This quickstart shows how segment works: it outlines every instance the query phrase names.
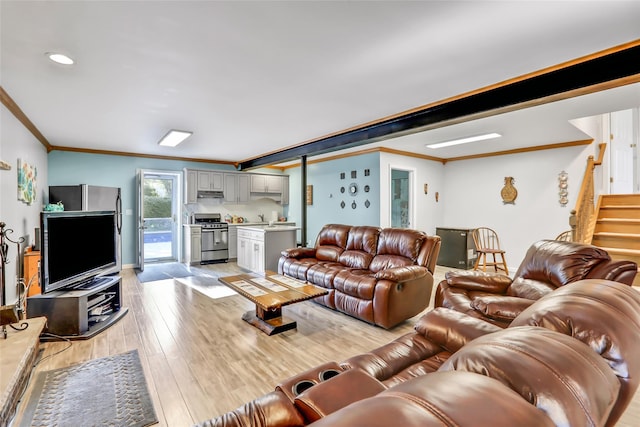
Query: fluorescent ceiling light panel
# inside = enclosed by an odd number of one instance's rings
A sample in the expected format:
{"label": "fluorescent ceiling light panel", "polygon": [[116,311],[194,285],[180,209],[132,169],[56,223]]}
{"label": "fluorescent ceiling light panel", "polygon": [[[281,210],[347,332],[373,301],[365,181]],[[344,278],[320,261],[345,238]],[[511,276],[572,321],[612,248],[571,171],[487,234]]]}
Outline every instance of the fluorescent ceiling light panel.
{"label": "fluorescent ceiling light panel", "polygon": [[165,146],[174,147],[181,143],[194,133],[193,132],[173,130],[171,130],[159,141],[159,145]]}
{"label": "fluorescent ceiling light panel", "polygon": [[46,55],[50,60],[59,64],[66,65],[70,65],[74,64],[74,60],[68,56],[67,56],[63,54],[51,52],[47,52]]}
{"label": "fluorescent ceiling light panel", "polygon": [[497,133],[491,133],[469,137],[453,140],[432,144],[426,145],[427,148],[431,148],[433,149],[445,147],[467,143],[485,140],[497,138],[503,136]]}

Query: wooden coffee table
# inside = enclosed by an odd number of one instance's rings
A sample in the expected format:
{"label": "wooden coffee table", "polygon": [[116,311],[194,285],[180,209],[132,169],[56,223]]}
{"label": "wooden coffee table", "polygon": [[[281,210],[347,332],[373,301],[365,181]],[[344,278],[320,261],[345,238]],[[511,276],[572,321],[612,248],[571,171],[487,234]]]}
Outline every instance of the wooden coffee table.
{"label": "wooden coffee table", "polygon": [[257,305],[255,311],[248,311],[241,318],[269,335],[280,333],[297,327],[296,321],[283,317],[282,310],[283,306],[303,301],[327,294],[327,290],[308,283],[269,271],[263,275],[253,274],[243,274],[232,276],[220,277],[218,280]]}

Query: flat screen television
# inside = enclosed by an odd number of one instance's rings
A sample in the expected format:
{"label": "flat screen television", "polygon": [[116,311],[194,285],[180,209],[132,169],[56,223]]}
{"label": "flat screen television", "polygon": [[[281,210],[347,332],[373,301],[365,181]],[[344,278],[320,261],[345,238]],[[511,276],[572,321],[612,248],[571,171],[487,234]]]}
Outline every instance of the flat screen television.
{"label": "flat screen television", "polygon": [[65,288],[73,288],[83,286],[100,276],[110,275],[118,272],[118,262],[116,215],[115,211],[65,211],[61,212],[41,212],[41,278],[40,285],[43,293],[51,292]]}

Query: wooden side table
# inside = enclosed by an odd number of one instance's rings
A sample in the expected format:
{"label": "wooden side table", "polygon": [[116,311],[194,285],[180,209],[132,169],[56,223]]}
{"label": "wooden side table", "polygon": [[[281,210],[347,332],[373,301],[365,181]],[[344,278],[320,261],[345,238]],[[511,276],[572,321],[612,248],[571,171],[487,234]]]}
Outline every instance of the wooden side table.
{"label": "wooden side table", "polygon": [[33,278],[33,280],[27,294],[27,297],[35,295],[41,294],[41,288],[39,284],[39,265],[41,257],[40,251],[29,251],[24,253],[24,266],[23,277],[25,285],[28,285],[30,279]]}

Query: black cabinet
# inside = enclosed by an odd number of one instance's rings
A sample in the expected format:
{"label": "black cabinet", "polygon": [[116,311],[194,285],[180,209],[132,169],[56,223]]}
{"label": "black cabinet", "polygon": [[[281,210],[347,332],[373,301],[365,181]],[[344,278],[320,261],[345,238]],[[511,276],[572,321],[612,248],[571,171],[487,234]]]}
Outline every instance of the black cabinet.
{"label": "black cabinet", "polygon": [[47,332],[70,339],[86,339],[92,337],[117,321],[127,313],[128,309],[121,307],[121,279],[117,276],[98,278],[84,287],[68,290],[62,290],[28,297],[27,310],[28,317],[46,316],[47,320]]}
{"label": "black cabinet", "polygon": [[473,229],[451,228],[436,228],[436,235],[440,236],[441,240],[441,247],[437,262],[438,265],[462,269],[471,269],[474,267],[477,255],[472,235]]}

